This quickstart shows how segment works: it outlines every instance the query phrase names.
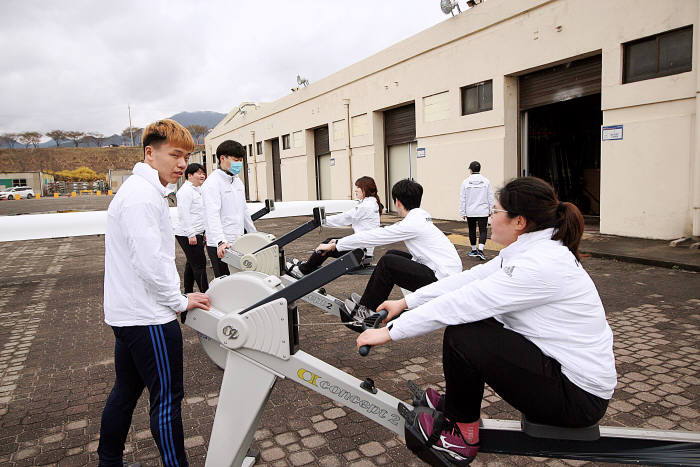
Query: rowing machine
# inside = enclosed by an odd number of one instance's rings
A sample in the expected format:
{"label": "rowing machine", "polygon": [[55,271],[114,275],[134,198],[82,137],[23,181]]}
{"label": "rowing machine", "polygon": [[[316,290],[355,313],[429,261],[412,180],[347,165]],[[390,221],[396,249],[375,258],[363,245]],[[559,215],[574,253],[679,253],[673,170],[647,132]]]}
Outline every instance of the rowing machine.
{"label": "rowing machine", "polygon": [[[416,430],[417,413],[426,410],[418,401],[411,407],[375,387],[370,378],[362,381],[299,349],[298,312],[294,302],[317,288],[320,276],[329,282],[357,267],[362,253],[357,249],[322,267],[323,273],[315,278],[313,273],[284,288],[278,277],[255,272],[242,272],[214,281],[208,292],[211,302],[211,310],[194,309],[186,323],[215,343],[217,356],[225,369],[206,462],[207,466],[240,466],[277,378],[287,378],[342,404],[390,430],[406,440],[407,446],[432,465],[455,465],[449,458],[423,446],[423,438]],[[583,432],[522,422],[482,419],[481,452],[662,465],[700,465],[700,433],[605,427],[599,427],[600,437],[594,440],[590,430],[585,432],[586,441],[580,439]]]}

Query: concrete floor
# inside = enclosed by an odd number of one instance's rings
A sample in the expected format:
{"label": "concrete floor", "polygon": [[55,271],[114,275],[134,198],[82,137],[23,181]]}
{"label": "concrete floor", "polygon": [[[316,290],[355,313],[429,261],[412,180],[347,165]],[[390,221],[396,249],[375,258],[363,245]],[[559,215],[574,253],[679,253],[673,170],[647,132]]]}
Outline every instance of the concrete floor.
{"label": "concrete floor", "polygon": [[[103,322],[102,297],[104,238],[100,236],[0,243],[0,254],[6,266],[4,275],[0,275],[0,464],[11,466],[40,465],[96,465],[96,451],[102,407],[113,382],[113,334]],[[700,276],[696,273],[587,257],[583,263],[599,289],[614,332],[619,384],[602,425],[700,431]],[[391,432],[287,379],[277,382],[255,437],[262,452],[261,465],[421,465]],[[356,335],[342,326],[319,324],[335,322],[332,317],[307,304],[298,303],[302,323],[320,323],[300,327],[301,349],[362,379],[372,377],[379,388],[407,400],[406,380],[414,380],[421,386],[443,386],[440,332],[376,349],[365,359],[357,354],[354,343]],[[190,465],[203,466],[222,375],[201,351],[196,333],[183,325],[185,363],[183,417]],[[143,396],[136,410],[127,443],[126,459],[148,466],[161,464],[149,430],[147,396]],[[480,455],[473,465],[565,465],[559,460]],[[488,389],[482,406],[483,417],[516,419],[519,414]],[[325,287],[329,293],[341,298],[353,291],[362,292],[368,276],[344,276]],[[286,247],[287,256],[303,258],[330,232],[316,230]],[[258,221],[259,229],[280,236],[308,218],[288,218]],[[465,268],[477,261],[466,257],[466,247],[457,245]],[[178,247],[177,262],[181,272],[185,260]],[[340,237],[348,230],[337,230]],[[376,251],[380,256],[388,247]]]}

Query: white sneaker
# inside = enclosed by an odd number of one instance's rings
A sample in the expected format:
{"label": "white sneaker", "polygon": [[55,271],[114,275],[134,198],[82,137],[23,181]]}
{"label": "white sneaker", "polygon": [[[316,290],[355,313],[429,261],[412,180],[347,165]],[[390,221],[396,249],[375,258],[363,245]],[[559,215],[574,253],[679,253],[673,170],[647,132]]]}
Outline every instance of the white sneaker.
{"label": "white sneaker", "polygon": [[357,293],[353,292],[350,296],[350,299],[357,304],[359,304],[361,300],[361,295],[360,295]]}
{"label": "white sneaker", "polygon": [[367,317],[373,314],[373,312],[363,305],[357,303],[350,299],[346,299],[344,302],[346,307],[352,318],[358,320],[362,321]]}
{"label": "white sneaker", "polygon": [[300,270],[298,266],[299,265],[295,265],[288,269],[290,275],[296,279],[300,279],[304,277],[304,275]]}

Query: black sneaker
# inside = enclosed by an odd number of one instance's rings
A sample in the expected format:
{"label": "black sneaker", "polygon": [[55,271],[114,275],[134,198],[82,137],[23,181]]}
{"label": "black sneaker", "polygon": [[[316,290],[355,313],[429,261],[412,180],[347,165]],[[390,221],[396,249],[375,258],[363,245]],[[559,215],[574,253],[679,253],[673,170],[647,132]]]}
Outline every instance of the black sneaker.
{"label": "black sneaker", "polygon": [[468,252],[467,256],[472,257],[477,257],[478,255],[477,250],[472,250]]}
{"label": "black sneaker", "polygon": [[480,260],[485,261],[486,259],[485,255],[484,254],[483,250],[478,250],[476,255]]}

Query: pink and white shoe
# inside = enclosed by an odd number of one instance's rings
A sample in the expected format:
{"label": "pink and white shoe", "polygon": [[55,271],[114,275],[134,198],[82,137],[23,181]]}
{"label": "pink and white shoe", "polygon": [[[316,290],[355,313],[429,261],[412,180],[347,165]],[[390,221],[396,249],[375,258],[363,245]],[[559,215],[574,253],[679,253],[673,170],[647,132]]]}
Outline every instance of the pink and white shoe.
{"label": "pink and white shoe", "polygon": [[431,448],[447,454],[456,465],[463,466],[469,465],[476,456],[479,449],[479,444],[471,444],[467,442],[458,425],[441,416],[435,419],[428,413],[425,412],[420,414],[418,423],[421,433]]}

